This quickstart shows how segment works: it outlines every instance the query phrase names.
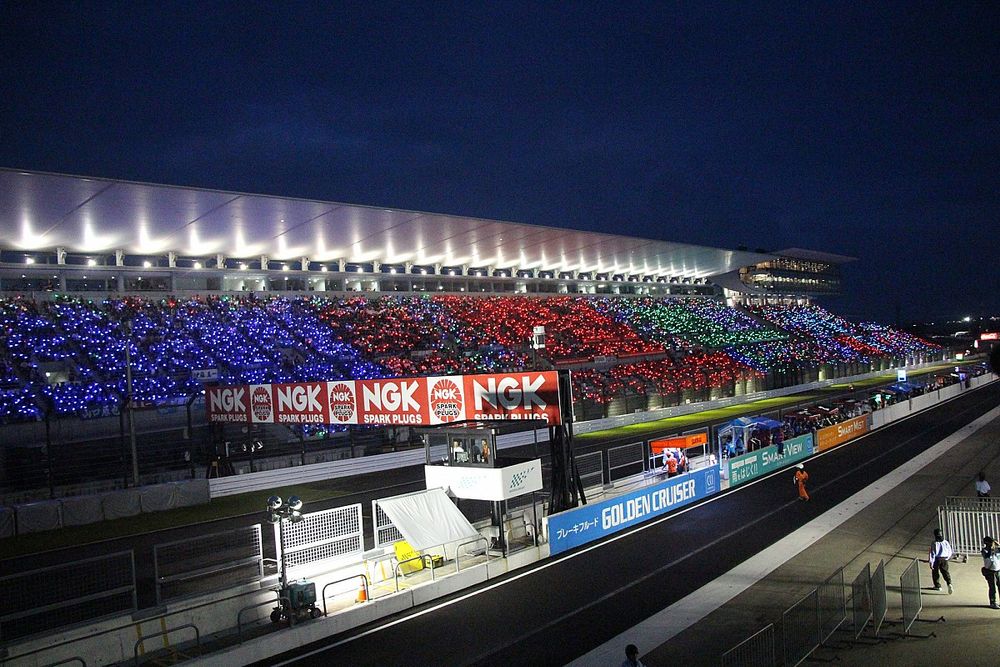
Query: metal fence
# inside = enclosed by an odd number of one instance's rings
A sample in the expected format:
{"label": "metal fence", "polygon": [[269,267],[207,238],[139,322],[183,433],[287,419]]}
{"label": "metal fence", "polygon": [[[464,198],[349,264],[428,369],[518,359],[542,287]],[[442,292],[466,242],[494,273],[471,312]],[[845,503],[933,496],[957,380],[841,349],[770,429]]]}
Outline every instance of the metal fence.
{"label": "metal fence", "polygon": [[884,560],[880,560],[878,565],[872,574],[870,584],[872,611],[873,635],[877,637],[887,614],[887,604],[885,572],[885,565]]}
{"label": "metal fence", "polygon": [[603,451],[597,451],[588,453],[577,455],[575,457],[579,477],[584,488],[591,488],[604,485],[603,457]]}
{"label": "metal fence", "polygon": [[900,580],[903,632],[909,633],[911,626],[918,617],[922,608],[918,562],[915,558],[901,575]]}
{"label": "metal fence", "polygon": [[947,497],[944,504],[938,507],[939,525],[956,553],[967,556],[978,554],[981,548],[982,537],[988,535],[994,536],[1000,534],[1000,498]]}
{"label": "metal fence", "polygon": [[770,624],[736,646],[725,652],[721,657],[721,667],[774,667],[776,663],[774,632],[774,625]]}
{"label": "metal fence", "polygon": [[830,637],[847,619],[845,583],[843,567],[838,569],[817,588],[818,600],[818,608],[820,632],[820,644],[826,642]]}
{"label": "metal fence", "polygon": [[804,661],[821,642],[820,631],[818,589],[815,589],[782,613],[782,644],[783,666],[788,667],[793,667]]}
{"label": "metal fence", "polygon": [[258,581],[263,578],[263,556],[260,524],[252,526],[200,536],[154,546],[154,564],[157,604],[182,598],[221,590]]}
{"label": "metal fence", "polygon": [[377,499],[372,501],[373,530],[375,547],[378,548],[391,545],[404,539],[402,534],[379,505]]}
{"label": "metal fence", "polygon": [[646,445],[643,441],[607,449],[609,482],[613,482],[627,476],[640,473],[645,470],[645,455]]}
{"label": "metal fence", "polygon": [[134,553],[130,550],[11,575],[0,577],[0,599],[3,603],[0,619],[0,642],[6,642],[105,617],[133,611],[137,608],[135,578]]}
{"label": "metal fence", "polygon": [[[303,576],[302,568],[321,562],[352,555],[360,557],[364,550],[362,512],[360,503],[301,515],[303,520],[296,522],[286,522],[280,530],[278,524],[274,525],[277,553],[284,554],[284,560],[289,570],[289,577]],[[295,569],[301,570],[293,574]]]}
{"label": "metal fence", "polygon": [[853,628],[856,639],[860,638],[869,620],[872,616],[871,585],[871,574],[870,563],[865,566],[852,582],[852,610]]}

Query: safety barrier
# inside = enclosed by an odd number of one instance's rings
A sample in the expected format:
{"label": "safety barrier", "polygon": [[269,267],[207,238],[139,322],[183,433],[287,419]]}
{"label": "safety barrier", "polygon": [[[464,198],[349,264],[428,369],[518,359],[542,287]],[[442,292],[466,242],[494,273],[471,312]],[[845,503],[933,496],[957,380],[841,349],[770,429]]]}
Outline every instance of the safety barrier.
{"label": "safety barrier", "polygon": [[944,504],[938,507],[938,520],[945,537],[951,544],[955,553],[965,556],[977,555],[982,547],[982,537],[1000,535],[1000,498],[946,497]]}
{"label": "safety barrier", "polygon": [[642,472],[645,468],[646,455],[645,451],[646,445],[643,441],[614,447],[608,448],[608,480],[612,483],[621,478]]}
{"label": "safety barrier", "polygon": [[774,625],[770,624],[765,627],[739,644],[725,652],[721,657],[721,667],[775,667],[776,661],[774,635]]}
{"label": "safety barrier", "polygon": [[[200,633],[197,627],[193,624],[183,624],[139,639],[135,642],[134,649],[134,657],[133,664],[137,666],[139,664],[140,646],[144,647],[144,642],[149,639],[160,636],[168,636],[169,633],[184,629],[193,629],[195,634],[195,641],[200,655],[201,645]],[[181,657],[187,658],[188,656],[175,652],[173,663],[179,662],[176,658]]]}
{"label": "safety barrier", "polygon": [[866,564],[852,582],[852,623],[855,639],[859,639],[863,633],[868,622],[872,617],[871,586],[871,575],[870,564]]}
{"label": "safety barrier", "polygon": [[[275,591],[276,596],[274,600],[266,600],[242,607],[237,613],[237,629],[238,643],[243,644],[243,628],[242,617],[244,612],[256,609],[262,606],[268,606],[273,605],[278,609],[281,604],[281,596],[279,591]],[[324,615],[325,613],[325,598],[324,600]]]}
{"label": "safety barrier", "polygon": [[134,557],[134,552],[130,550],[0,577],[0,598],[3,602],[3,610],[0,614],[0,641],[6,642],[119,614],[137,609]]}
{"label": "safety barrier", "polygon": [[821,643],[821,634],[818,589],[814,589],[791,607],[785,610],[782,615],[782,646],[783,666],[788,667],[794,667],[806,659]]}
{"label": "safety barrier", "polygon": [[260,524],[162,544],[154,545],[154,566],[157,604],[182,598],[230,588],[244,584],[258,581],[263,578],[263,558]]}
{"label": "safety barrier", "polygon": [[324,563],[333,559],[352,558],[360,560],[363,552],[363,532],[362,509],[360,504],[353,504],[321,511],[303,514],[300,522],[274,523],[274,536],[278,554],[282,553],[291,578],[310,576],[324,567]]}
{"label": "safety barrier", "polygon": [[818,608],[820,632],[820,644],[825,643],[830,637],[847,619],[847,612],[845,586],[844,571],[841,567],[823,582],[818,589]]}
{"label": "safety barrier", "polygon": [[922,606],[919,576],[918,561],[915,558],[900,576],[900,584],[903,630],[903,634],[909,634],[911,627],[919,616]]}
{"label": "safety barrier", "polygon": [[575,455],[575,459],[579,478],[582,484],[585,489],[603,486],[604,482],[603,457],[603,452],[599,450],[593,452]]}
{"label": "safety barrier", "polygon": [[873,635],[877,638],[887,614],[887,600],[886,591],[885,568],[884,560],[880,560],[878,565],[872,574],[870,583],[872,614]]}
{"label": "safety barrier", "polygon": [[[363,590],[363,597],[365,602],[371,600],[369,583],[367,575],[359,574],[339,579],[329,582],[322,588],[321,596],[324,616],[328,616],[327,603],[327,589],[331,586],[339,584],[356,579],[361,579],[361,590]],[[343,592],[334,594],[340,594]]]}

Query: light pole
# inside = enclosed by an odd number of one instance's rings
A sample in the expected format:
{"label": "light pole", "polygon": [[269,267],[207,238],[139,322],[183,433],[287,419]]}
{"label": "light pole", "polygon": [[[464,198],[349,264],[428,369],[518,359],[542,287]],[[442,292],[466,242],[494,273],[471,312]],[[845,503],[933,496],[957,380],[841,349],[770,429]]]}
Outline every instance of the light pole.
{"label": "light pole", "polygon": [[287,577],[287,564],[285,552],[284,520],[294,523],[304,520],[301,511],[303,503],[297,496],[290,496],[286,503],[278,496],[274,495],[268,498],[266,513],[268,522],[277,525],[277,547],[280,571],[280,598],[279,605],[271,614],[271,621],[277,623],[284,617],[293,623],[296,616],[307,613],[315,619],[321,613],[315,606],[315,584],[308,582],[299,582],[290,586]]}
{"label": "light pole", "polygon": [[133,395],[130,348],[132,327],[132,320],[124,320],[122,325],[125,335],[126,383],[127,394],[126,403],[126,416],[129,427],[132,467],[133,487],[139,487],[140,483],[133,406]]}

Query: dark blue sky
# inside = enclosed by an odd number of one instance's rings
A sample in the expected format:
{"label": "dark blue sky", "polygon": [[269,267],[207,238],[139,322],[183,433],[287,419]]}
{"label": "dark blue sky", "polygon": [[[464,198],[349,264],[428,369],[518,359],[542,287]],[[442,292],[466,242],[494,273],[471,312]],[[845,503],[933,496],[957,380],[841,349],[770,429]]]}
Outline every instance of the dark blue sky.
{"label": "dark blue sky", "polygon": [[846,296],[827,305],[851,318],[906,320],[1000,312],[1000,277],[996,252],[1000,229],[1000,3],[642,3],[360,3],[358,8],[303,3],[1,2],[0,7],[0,166],[316,198],[612,232],[718,246],[776,249],[796,245],[860,258],[845,268]]}

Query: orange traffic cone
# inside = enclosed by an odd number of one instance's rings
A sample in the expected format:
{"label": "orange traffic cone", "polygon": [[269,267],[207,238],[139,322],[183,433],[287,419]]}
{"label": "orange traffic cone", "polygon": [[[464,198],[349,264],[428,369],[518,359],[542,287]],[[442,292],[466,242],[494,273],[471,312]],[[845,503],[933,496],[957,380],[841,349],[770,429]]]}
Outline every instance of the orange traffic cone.
{"label": "orange traffic cone", "polygon": [[356,599],[356,603],[367,602],[368,600],[368,593],[366,583],[362,582],[359,589]]}

